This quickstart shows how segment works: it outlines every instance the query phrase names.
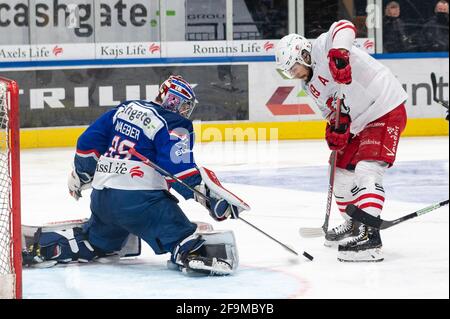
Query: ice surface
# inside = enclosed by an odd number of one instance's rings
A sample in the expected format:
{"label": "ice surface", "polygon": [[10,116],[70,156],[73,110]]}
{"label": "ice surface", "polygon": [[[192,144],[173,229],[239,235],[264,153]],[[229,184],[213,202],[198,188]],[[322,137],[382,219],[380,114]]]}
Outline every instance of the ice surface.
{"label": "ice surface", "polygon": [[[192,201],[181,202],[181,206],[191,220],[208,222],[218,229],[232,229],[235,233],[239,250],[241,266],[234,277],[191,278],[167,269],[165,265],[168,255],[157,256],[145,245],[142,256],[110,264],[75,264],[47,269],[24,269],[24,298],[273,298],[449,298],[449,207],[445,207],[382,232],[385,261],[380,263],[341,263],[336,260],[336,250],[325,247],[321,238],[305,239],[299,236],[299,227],[321,227],[325,213],[327,185],[327,163],[329,152],[324,141],[284,141],[268,143],[214,143],[197,145],[195,150],[197,163],[214,170],[225,185],[251,205],[252,210],[241,215],[247,220],[300,252],[306,250],[315,257],[313,263],[300,256],[298,263],[293,263],[291,254],[244,223],[234,220],[217,223],[212,220],[202,206]],[[391,220],[449,197],[449,137],[432,138],[405,138],[401,140],[395,166],[388,171],[384,185],[388,195],[382,217]],[[50,221],[89,217],[89,191],[77,202],[68,195],[66,187],[67,176],[71,169],[73,148],[26,150],[22,152],[22,219],[24,224],[37,224]],[[341,219],[334,204],[330,222],[332,226],[340,223]]]}

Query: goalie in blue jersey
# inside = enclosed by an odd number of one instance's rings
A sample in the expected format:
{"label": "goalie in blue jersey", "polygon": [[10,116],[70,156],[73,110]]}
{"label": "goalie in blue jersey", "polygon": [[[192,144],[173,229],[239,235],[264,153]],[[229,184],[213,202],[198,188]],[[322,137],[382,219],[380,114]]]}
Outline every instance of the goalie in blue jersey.
{"label": "goalie in blue jersey", "polygon": [[[74,162],[74,168],[69,177],[68,184],[70,194],[77,200],[84,189],[92,188],[90,207],[92,214],[89,220],[78,227],[63,229],[42,228],[37,240],[41,259],[62,263],[76,261],[87,262],[99,257],[117,254],[128,245],[132,236],[145,241],[156,254],[170,253],[169,267],[189,273],[212,275],[228,275],[233,273],[239,264],[233,231],[213,231],[211,227],[200,227],[188,219],[178,205],[178,200],[168,190],[173,189],[187,199],[194,199],[204,205],[215,220],[220,221],[230,218],[238,218],[239,213],[249,207],[222,187],[209,170],[197,167],[193,154],[194,136],[193,125],[189,118],[196,106],[196,97],[191,85],[180,76],[171,76],[160,85],[159,93],[154,102],[138,100],[124,102],[101,116],[79,137]],[[133,155],[131,149],[144,156],[157,165],[205,195],[209,200],[198,196],[189,188],[162,174]]]}

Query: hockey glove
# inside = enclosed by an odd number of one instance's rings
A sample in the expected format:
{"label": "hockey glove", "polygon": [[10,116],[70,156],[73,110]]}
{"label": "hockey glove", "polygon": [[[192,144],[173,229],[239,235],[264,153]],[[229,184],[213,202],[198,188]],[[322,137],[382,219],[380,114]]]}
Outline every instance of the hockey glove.
{"label": "hockey glove", "polygon": [[239,217],[239,213],[243,210],[236,206],[229,203],[223,198],[209,189],[206,185],[203,183],[195,187],[197,190],[210,199],[208,200],[194,193],[195,200],[207,208],[212,218],[217,221],[222,221],[228,218],[236,219]]}
{"label": "hockey glove", "polygon": [[75,169],[69,174],[68,181],[68,187],[70,195],[76,199],[77,201],[81,196],[81,191],[87,189],[91,188],[92,179],[89,175],[85,173],[80,173],[82,174],[78,175]]}
{"label": "hockey glove", "polygon": [[351,121],[349,115],[341,113],[340,118],[339,124],[339,128],[335,130],[335,121],[331,119],[330,123],[327,123],[326,130],[326,140],[330,150],[337,151],[342,150],[348,143],[351,137],[350,131],[350,127]]}
{"label": "hockey glove", "polygon": [[328,54],[329,62],[329,67],[331,74],[333,78],[337,83],[344,84],[350,84],[352,81],[352,75],[350,63],[349,59],[350,55],[349,56],[349,51],[342,49],[331,49]]}

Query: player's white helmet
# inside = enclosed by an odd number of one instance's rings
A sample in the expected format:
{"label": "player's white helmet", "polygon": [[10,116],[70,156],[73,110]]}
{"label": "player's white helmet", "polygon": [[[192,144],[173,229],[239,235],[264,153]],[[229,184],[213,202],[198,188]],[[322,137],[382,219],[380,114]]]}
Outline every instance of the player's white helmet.
{"label": "player's white helmet", "polygon": [[308,67],[311,67],[311,53],[312,47],[311,42],[304,37],[300,35],[291,33],[282,38],[278,43],[276,50],[276,58],[277,68],[281,70],[288,78],[293,78],[293,75],[289,72],[296,62],[302,64]]}
{"label": "player's white helmet", "polygon": [[160,100],[162,107],[168,110],[179,114],[187,118],[189,118],[193,111],[197,102],[195,94],[191,85],[179,75],[172,75],[162,83],[159,89],[158,99]]}

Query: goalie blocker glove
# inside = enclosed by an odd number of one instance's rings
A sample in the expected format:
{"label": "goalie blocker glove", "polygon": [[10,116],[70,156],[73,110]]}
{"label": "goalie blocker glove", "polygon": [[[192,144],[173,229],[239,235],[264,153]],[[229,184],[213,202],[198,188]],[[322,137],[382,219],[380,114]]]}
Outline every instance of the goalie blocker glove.
{"label": "goalie blocker glove", "polygon": [[228,218],[237,219],[239,216],[240,211],[239,208],[229,203],[223,198],[211,191],[204,183],[195,187],[197,190],[210,199],[208,200],[194,193],[194,197],[196,201],[200,203],[207,208],[212,218],[217,221],[223,221]]}
{"label": "goalie blocker glove", "polygon": [[238,197],[223,187],[214,172],[204,167],[198,168],[203,181],[204,182],[194,188],[205,196],[198,195],[194,191],[194,196],[195,200],[207,208],[212,218],[218,221],[222,221],[228,218],[237,219],[242,211],[246,210],[250,210],[250,206],[243,201]]}

